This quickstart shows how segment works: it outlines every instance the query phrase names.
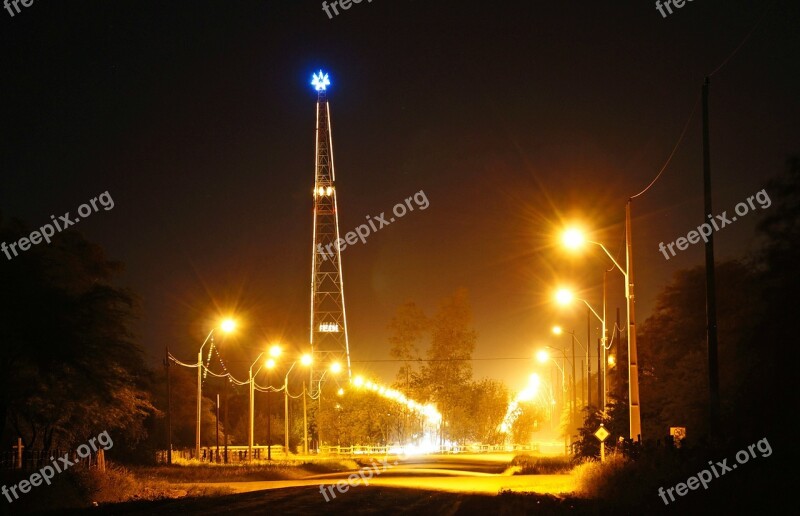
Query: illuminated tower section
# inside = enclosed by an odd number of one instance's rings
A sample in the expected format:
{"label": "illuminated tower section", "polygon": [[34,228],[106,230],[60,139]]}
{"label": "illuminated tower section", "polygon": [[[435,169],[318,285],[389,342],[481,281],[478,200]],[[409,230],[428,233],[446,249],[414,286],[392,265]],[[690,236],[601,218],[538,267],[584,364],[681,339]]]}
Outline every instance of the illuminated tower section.
{"label": "illuminated tower section", "polygon": [[326,89],[330,82],[327,74],[321,71],[313,76],[312,84],[317,92],[316,115],[316,158],[315,181],[313,194],[314,204],[313,248],[312,255],[310,343],[312,350],[311,393],[316,396],[320,391],[333,363],[338,363],[349,380],[350,372],[350,359],[343,285],[341,254],[337,243],[339,239],[338,215],[329,105],[327,98]]}

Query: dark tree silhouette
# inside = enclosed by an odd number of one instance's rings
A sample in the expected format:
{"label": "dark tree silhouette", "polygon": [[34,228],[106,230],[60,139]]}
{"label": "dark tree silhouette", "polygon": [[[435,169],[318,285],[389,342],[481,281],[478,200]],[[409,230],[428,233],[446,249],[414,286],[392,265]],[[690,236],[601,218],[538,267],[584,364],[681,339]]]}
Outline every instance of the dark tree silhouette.
{"label": "dark tree silhouette", "polygon": [[[108,260],[100,247],[87,241],[76,231],[64,231],[56,235],[50,244],[40,243],[10,260],[0,255],[0,281],[3,291],[0,301],[0,422],[6,438],[22,437],[27,448],[70,447],[104,431],[133,443],[145,437],[143,420],[155,411],[147,390],[150,379],[139,347],[134,343],[129,328],[135,309],[134,298],[129,291],[112,286],[111,281],[122,269],[121,264]],[[3,221],[0,216],[0,242],[13,242],[31,233],[20,221]]]}

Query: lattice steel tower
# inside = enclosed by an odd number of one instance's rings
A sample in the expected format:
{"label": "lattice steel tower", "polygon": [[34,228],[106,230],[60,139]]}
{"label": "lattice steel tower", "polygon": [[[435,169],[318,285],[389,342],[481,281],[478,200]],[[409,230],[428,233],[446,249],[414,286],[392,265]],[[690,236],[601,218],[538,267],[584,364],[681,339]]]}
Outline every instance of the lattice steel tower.
{"label": "lattice steel tower", "polygon": [[310,340],[313,360],[311,371],[311,395],[319,394],[322,382],[329,377],[330,364],[339,363],[343,373],[350,377],[350,359],[343,285],[341,254],[338,246],[339,232],[337,203],[329,105],[327,98],[326,89],[330,82],[327,74],[321,71],[313,76],[312,85],[317,89],[316,118],[316,164],[313,196],[314,202],[314,221],[312,259]]}

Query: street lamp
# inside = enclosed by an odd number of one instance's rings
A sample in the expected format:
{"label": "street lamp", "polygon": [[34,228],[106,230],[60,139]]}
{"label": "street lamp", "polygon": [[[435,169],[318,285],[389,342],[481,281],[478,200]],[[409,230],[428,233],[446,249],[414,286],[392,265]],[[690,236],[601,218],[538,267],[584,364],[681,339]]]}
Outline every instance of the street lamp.
{"label": "street lamp", "polygon": [[[322,445],[321,432],[321,426],[320,415],[321,417],[322,386],[324,385],[323,381],[328,372],[330,372],[335,375],[339,374],[342,370],[342,365],[338,362],[333,362],[323,373],[319,380],[318,384],[319,386],[317,396],[318,405],[317,414],[317,435],[318,445]],[[344,390],[340,388],[337,392],[340,396],[344,394]],[[307,420],[304,424],[307,429]],[[305,419],[305,412],[304,417]]]}
{"label": "street lamp", "polygon": [[[536,354],[536,359],[541,363],[545,363],[550,360],[554,363],[561,373],[562,379],[562,411],[568,404],[565,399],[566,388],[565,375],[566,359],[567,361],[566,353],[562,351],[562,355],[564,362],[564,367],[562,368],[555,359],[550,356],[546,349],[553,349],[558,349],[547,346],[543,349],[539,350]],[[569,431],[564,433],[565,444],[565,455],[568,455],[569,443]],[[570,418],[573,423],[575,419],[575,411],[574,400],[570,412]],[[573,401],[574,399],[574,380],[573,382]]]}
{"label": "street lamp", "polygon": [[[565,288],[561,288],[556,291],[555,296],[556,302],[562,305],[570,304],[575,299],[584,303],[589,311],[600,321],[602,327],[601,332],[601,341],[602,345],[598,355],[599,366],[598,377],[599,386],[598,389],[598,400],[601,410],[605,411],[606,398],[605,387],[605,378],[606,374],[605,369],[606,330],[605,313],[605,274],[604,276],[604,315],[602,318],[595,309],[584,299],[575,297],[571,291]],[[587,340],[587,363],[588,361],[588,347],[590,344]],[[587,339],[589,335],[587,328]]]}
{"label": "street lamp", "polygon": [[[590,370],[591,372],[589,357],[589,350],[588,346],[584,346],[577,338],[573,329],[569,333],[572,339],[573,371],[573,378],[575,375],[574,367],[575,369],[575,343],[577,342],[586,353],[587,370],[586,387],[587,388],[585,401],[587,406],[590,405]],[[557,335],[561,335],[565,332],[561,327],[556,325],[552,329],[553,334]],[[582,389],[582,396],[584,394]]]}
{"label": "street lamp", "polygon": [[[203,360],[202,356],[204,347],[212,336],[216,328],[212,328],[200,348],[198,353],[197,394],[196,435],[195,457],[200,460],[201,415],[202,407],[201,401],[202,399],[202,380]],[[232,332],[235,328],[236,324],[232,319],[228,318],[221,322],[220,328],[223,332],[228,333]]]}
{"label": "street lamp", "polygon": [[311,364],[312,360],[311,356],[305,353],[300,359],[294,361],[285,375],[284,386],[283,386],[285,402],[284,407],[285,446],[284,451],[287,458],[289,453],[289,429],[288,406],[288,402],[289,398],[288,393],[288,379],[289,375],[299,360],[304,367]]}
{"label": "street lamp", "polygon": [[[630,211],[631,199],[626,203],[625,218],[626,266],[624,270],[611,253],[600,243],[586,239],[578,228],[568,228],[562,235],[562,241],[565,246],[572,249],[577,249],[585,242],[599,246],[622,274],[625,281],[625,294],[627,303],[628,335],[628,368],[630,428],[629,432],[631,440],[641,440],[641,410],[639,396],[638,365],[638,356],[635,323],[635,306],[632,247],[632,233]],[[604,279],[604,314],[605,312],[605,277]],[[605,330],[603,336],[603,344],[605,344]]]}
{"label": "street lamp", "polygon": [[[254,425],[254,402],[255,378],[262,367],[266,367],[268,370],[274,368],[276,363],[274,358],[270,357],[253,373],[253,368],[259,361],[266,352],[261,352],[256,359],[251,365],[249,369],[249,429],[248,452],[248,460],[253,461]],[[280,347],[278,349],[278,356]],[[269,417],[269,412],[267,416]]]}

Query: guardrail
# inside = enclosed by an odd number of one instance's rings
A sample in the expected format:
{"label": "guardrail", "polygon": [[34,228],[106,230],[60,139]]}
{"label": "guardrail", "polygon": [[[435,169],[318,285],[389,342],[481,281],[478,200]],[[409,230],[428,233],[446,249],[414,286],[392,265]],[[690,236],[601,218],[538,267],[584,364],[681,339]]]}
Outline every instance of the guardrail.
{"label": "guardrail", "polygon": [[[403,454],[407,451],[417,454],[421,453],[432,454],[489,453],[540,452],[539,444],[515,445],[489,445],[475,444],[460,446],[441,446],[421,451],[417,448],[407,449],[400,445],[384,446],[322,446],[317,450],[311,450],[309,455],[322,456],[343,457],[365,455],[392,455]],[[200,461],[212,463],[237,463],[250,462],[248,446],[228,446],[227,454],[221,446],[218,453],[216,447],[201,447]],[[173,450],[173,462],[182,460],[187,461],[196,459],[194,449]],[[267,460],[268,454],[267,446],[254,446],[252,450],[252,460],[259,461]],[[272,445],[271,456],[273,460],[282,460],[287,458],[282,445]],[[156,451],[156,462],[162,464],[167,464],[167,450]],[[292,454],[289,458],[293,459],[303,457]]]}

